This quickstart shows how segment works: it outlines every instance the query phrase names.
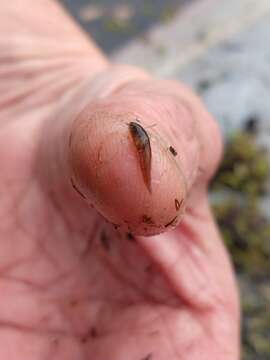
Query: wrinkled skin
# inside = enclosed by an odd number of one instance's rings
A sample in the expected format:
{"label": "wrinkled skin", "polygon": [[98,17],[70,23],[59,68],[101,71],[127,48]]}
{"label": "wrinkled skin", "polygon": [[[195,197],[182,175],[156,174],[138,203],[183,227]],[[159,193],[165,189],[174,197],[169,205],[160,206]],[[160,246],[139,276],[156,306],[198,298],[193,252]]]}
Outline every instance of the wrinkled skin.
{"label": "wrinkled skin", "polygon": [[[1,21],[0,65],[0,158],[1,162],[0,189],[0,358],[11,360],[127,360],[224,360],[237,360],[239,356],[239,319],[238,298],[230,263],[213,220],[207,199],[206,186],[216,167],[221,155],[221,143],[216,125],[199,100],[188,90],[179,84],[154,80],[139,69],[110,65],[92,44],[88,42],[58,8],[49,2],[55,21],[48,27],[44,18],[44,10],[37,5],[22,20],[12,5],[0,5],[6,13],[16,14],[18,23],[22,23],[20,30],[6,20]],[[130,193],[125,186],[119,187],[115,179],[116,173],[124,180],[129,171],[134,171],[134,187],[142,194],[148,191],[142,181],[139,167],[128,169],[125,163],[136,164],[132,144],[121,152],[128,142],[128,129],[120,126],[119,136],[107,136],[106,130],[127,116],[130,120],[136,110],[146,127],[155,121],[155,131],[149,128],[150,136],[172,140],[179,153],[174,161],[162,148],[159,155],[161,170],[153,165],[153,172],[171,173],[161,185],[154,185],[151,201]],[[143,236],[152,232],[153,226],[146,221],[143,226],[134,220],[146,203],[148,211],[156,222],[163,224],[176,213],[167,203],[174,195],[175,187],[184,200],[181,209],[181,223],[174,227],[160,228],[153,232],[161,232],[158,236],[150,237]],[[87,139],[83,139],[80,128],[89,122],[96,125],[84,128]],[[72,176],[78,189],[88,199],[83,198],[69,182]],[[101,157],[96,156],[100,143],[106,150]],[[117,219],[121,226],[117,230],[111,225],[112,219]],[[127,236],[126,217],[134,235]],[[121,205],[115,203],[115,192],[121,199]],[[123,162],[114,159],[120,151]],[[161,146],[153,141],[153,152]],[[104,146],[103,137],[105,132],[107,141]],[[13,0],[21,5],[24,0]],[[169,135],[169,127],[175,128]],[[71,132],[73,141],[69,146]]]}

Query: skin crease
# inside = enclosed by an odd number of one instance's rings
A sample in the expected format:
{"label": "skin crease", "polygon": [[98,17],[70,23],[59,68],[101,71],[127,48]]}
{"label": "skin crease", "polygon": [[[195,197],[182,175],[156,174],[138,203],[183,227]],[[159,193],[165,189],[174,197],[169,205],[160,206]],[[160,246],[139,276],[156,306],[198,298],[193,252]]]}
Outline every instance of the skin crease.
{"label": "skin crease", "polygon": [[[231,266],[209,208],[207,197],[207,183],[216,169],[222,152],[219,133],[215,123],[196,96],[181,84],[153,79],[139,69],[110,63],[73,23],[55,1],[12,0],[0,4],[0,159],[1,163],[0,190],[0,358],[11,360],[168,360],[239,360],[239,308],[237,292]],[[145,187],[127,125],[137,117],[150,136],[152,152],[152,195]],[[177,151],[176,157],[169,150],[170,145]],[[175,225],[165,227],[176,216]],[[155,233],[159,236],[145,237]]]}

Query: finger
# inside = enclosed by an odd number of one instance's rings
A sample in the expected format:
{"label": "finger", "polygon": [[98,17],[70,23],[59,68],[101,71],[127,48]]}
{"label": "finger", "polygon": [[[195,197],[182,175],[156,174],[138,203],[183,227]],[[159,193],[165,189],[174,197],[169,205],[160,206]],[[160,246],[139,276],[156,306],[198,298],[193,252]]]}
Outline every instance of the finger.
{"label": "finger", "polygon": [[[200,172],[199,168],[203,165],[205,180],[209,177],[218,162],[221,150],[219,134],[213,120],[201,110],[199,101],[186,89],[174,82],[153,80],[144,75],[137,76],[136,71],[124,71],[120,69],[113,71],[109,70],[97,79],[93,86],[96,99],[89,102],[74,122],[70,131],[71,137],[68,159],[71,177],[77,189],[106,219],[123,230],[142,235],[151,235],[163,232],[170,228],[177,226],[182,216],[186,200]],[[143,140],[138,134],[138,128],[145,135]],[[206,142],[211,138],[210,145]],[[132,126],[136,128],[133,134]]]}

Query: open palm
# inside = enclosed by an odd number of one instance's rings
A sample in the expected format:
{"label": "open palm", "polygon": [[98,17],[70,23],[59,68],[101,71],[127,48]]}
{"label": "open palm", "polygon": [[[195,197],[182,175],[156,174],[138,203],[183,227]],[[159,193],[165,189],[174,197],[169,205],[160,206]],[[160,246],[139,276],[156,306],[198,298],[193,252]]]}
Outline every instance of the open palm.
{"label": "open palm", "polygon": [[[94,62],[84,39],[75,31],[72,43],[69,30],[66,36],[76,49],[53,47],[49,36],[41,50],[37,45],[13,52],[6,48],[0,64],[0,157],[1,163],[0,194],[0,358],[11,360],[57,359],[62,360],[178,360],[236,360],[238,356],[238,340],[239,320],[237,295],[230,265],[207,203],[206,184],[214,171],[221,153],[220,138],[215,124],[198,99],[185,88],[175,83],[154,80],[138,69],[110,65],[101,57]],[[129,121],[139,121],[149,134],[153,153],[152,194],[145,185],[130,136],[128,126]],[[177,155],[170,151],[170,144],[177,150]],[[50,54],[43,55],[44,48],[50,49]],[[66,42],[62,35],[61,44]],[[143,235],[159,234],[152,237]]]}

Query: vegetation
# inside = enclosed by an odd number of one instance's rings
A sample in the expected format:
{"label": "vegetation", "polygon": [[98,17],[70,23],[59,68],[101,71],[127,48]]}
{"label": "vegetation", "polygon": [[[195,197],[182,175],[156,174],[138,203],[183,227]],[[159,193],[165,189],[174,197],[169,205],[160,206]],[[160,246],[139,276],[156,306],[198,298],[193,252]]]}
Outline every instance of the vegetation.
{"label": "vegetation", "polygon": [[270,359],[270,228],[270,221],[261,209],[261,202],[266,196],[269,183],[269,160],[267,151],[256,144],[255,134],[246,131],[232,135],[227,143],[222,164],[212,184],[212,195],[214,212],[225,242],[231,254],[233,262],[237,272],[242,296],[243,320],[243,356],[245,360],[262,360]]}

